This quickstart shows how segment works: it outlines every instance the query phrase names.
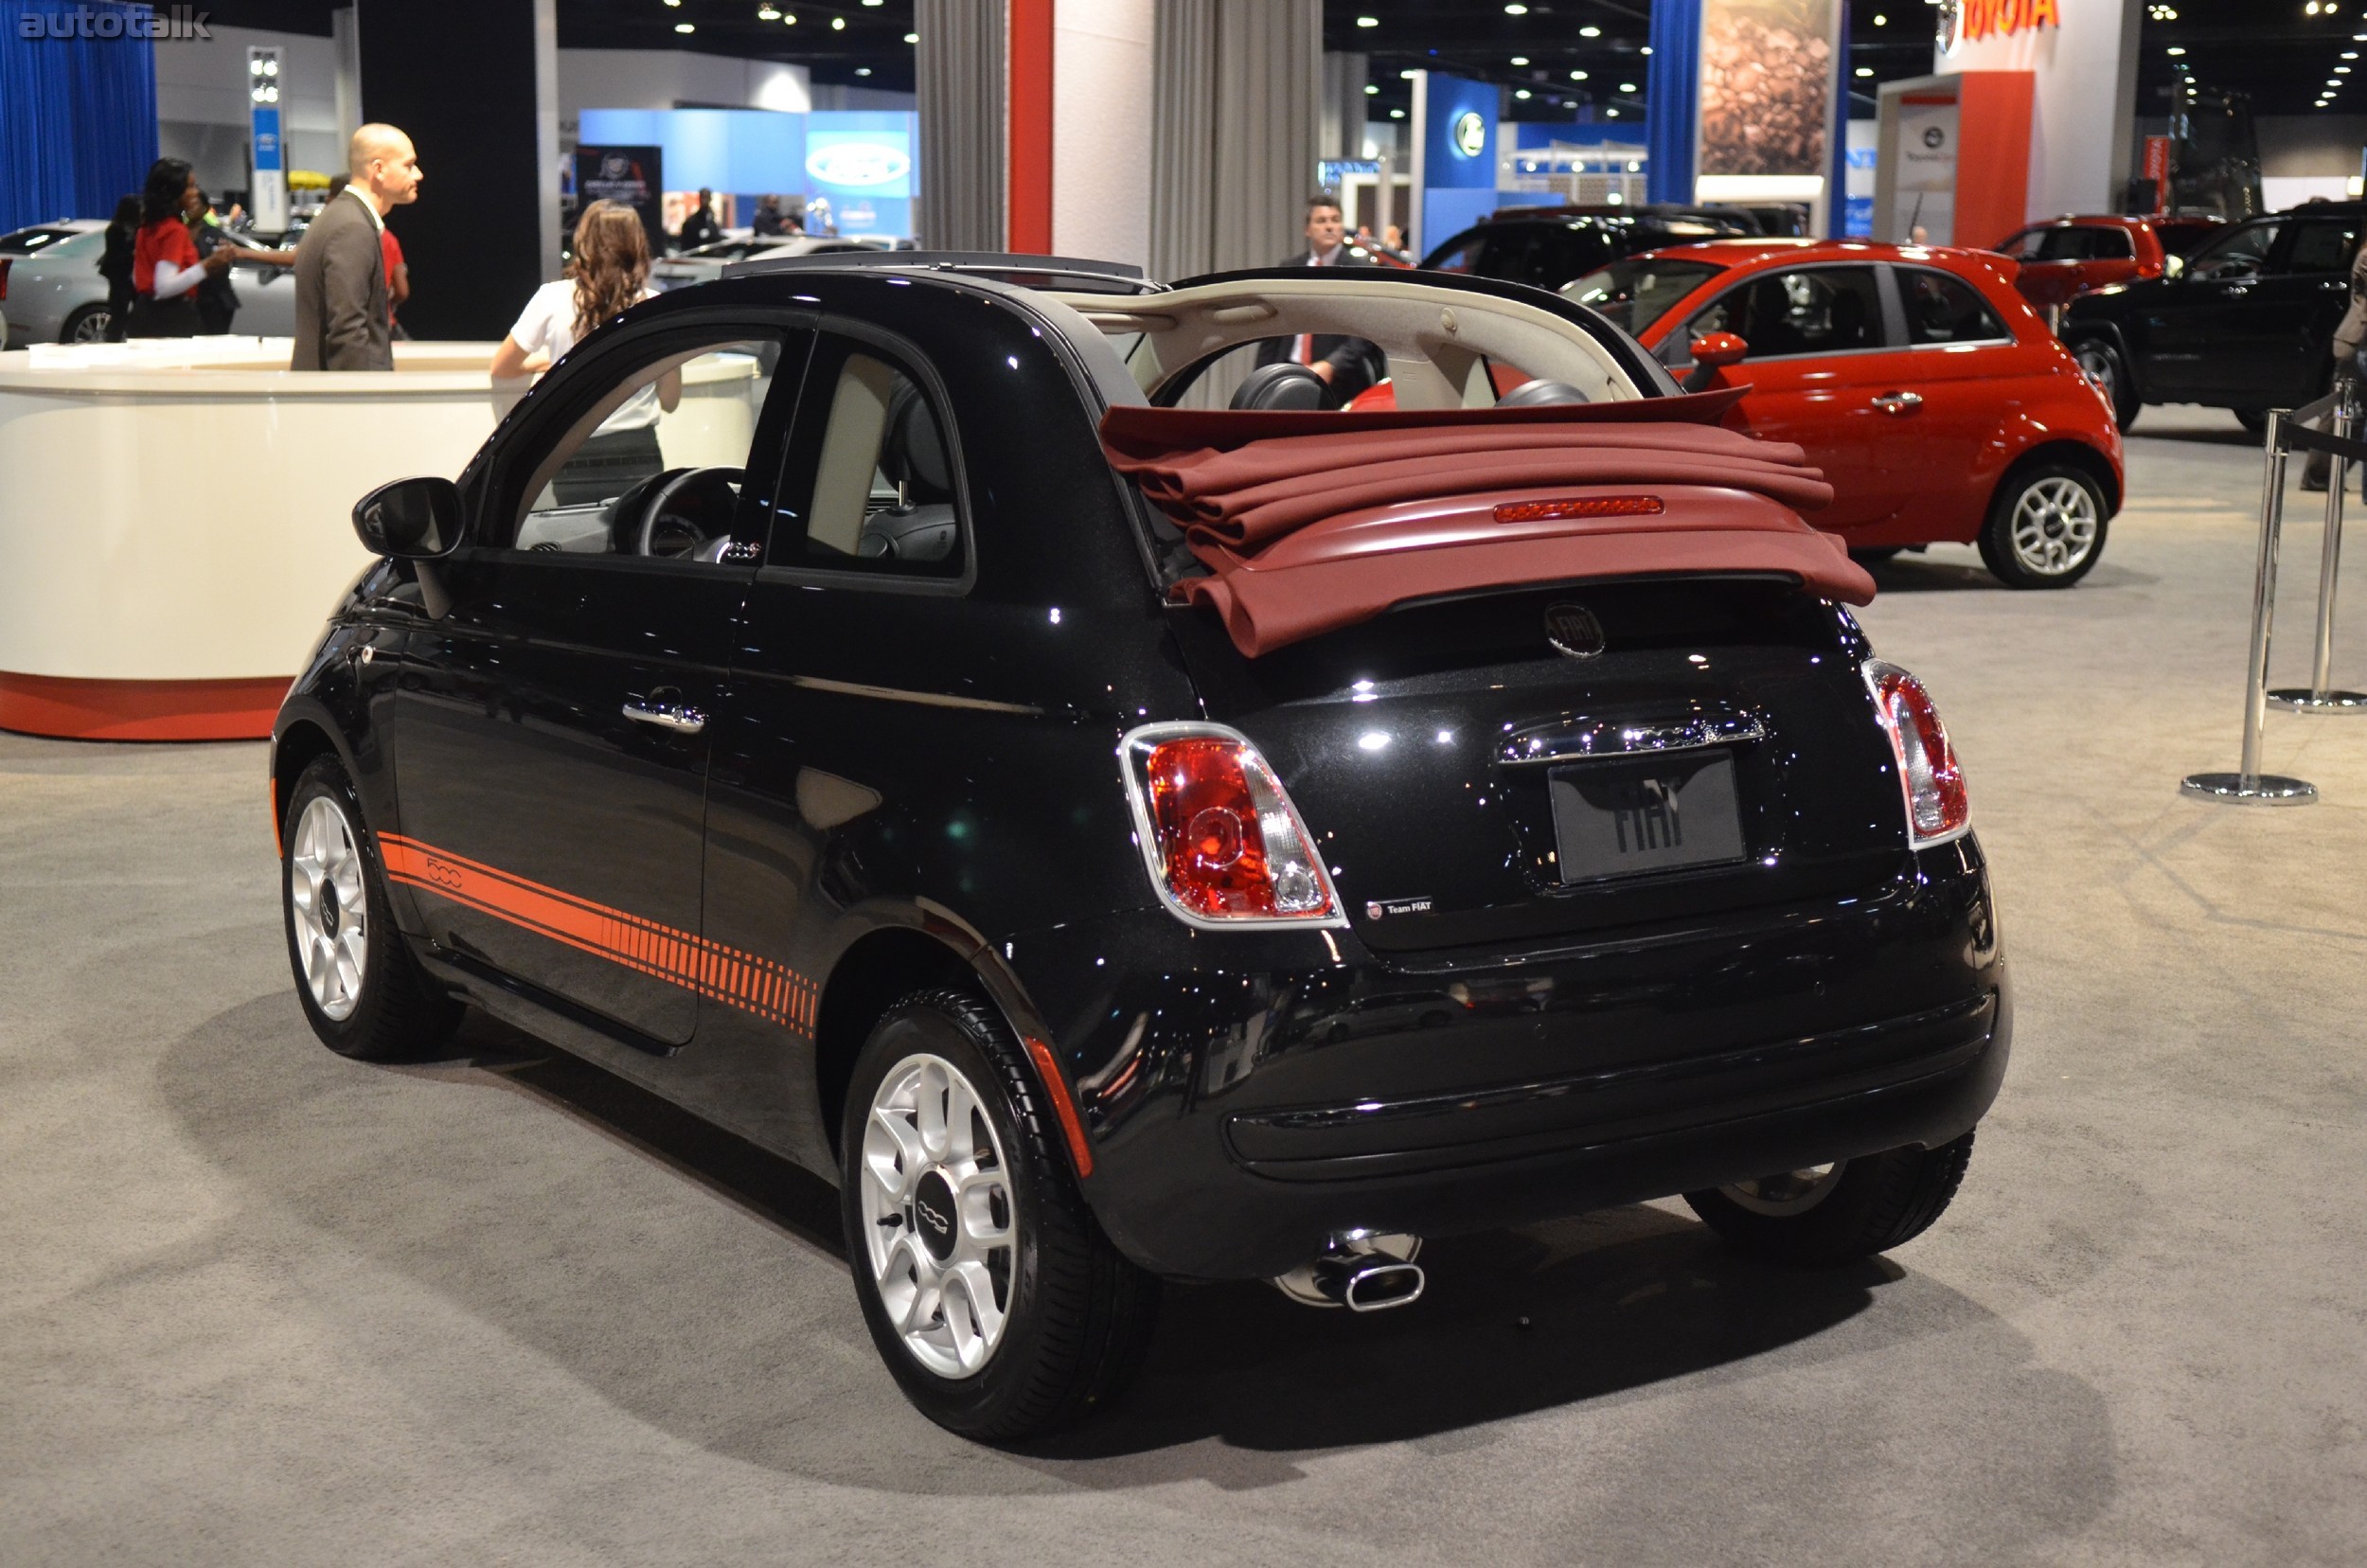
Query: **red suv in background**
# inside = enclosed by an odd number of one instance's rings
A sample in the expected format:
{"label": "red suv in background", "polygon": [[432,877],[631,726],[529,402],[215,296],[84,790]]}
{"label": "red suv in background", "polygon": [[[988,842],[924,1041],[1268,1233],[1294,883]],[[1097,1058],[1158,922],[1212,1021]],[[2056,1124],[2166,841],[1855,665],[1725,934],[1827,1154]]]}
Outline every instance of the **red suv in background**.
{"label": "red suv in background", "polygon": [[1696,390],[1740,383],[1753,388],[1725,422],[1762,437],[1799,443],[1833,483],[1837,499],[1811,521],[1844,537],[1854,554],[1878,559],[1930,542],[1976,543],[1992,573],[2013,587],[2067,587],[2092,568],[2123,495],[2122,441],[2107,401],[2010,280],[2011,264],[1990,252],[1852,241],[1729,240],[1677,247],[1614,262],[1560,291],[1628,330]]}
{"label": "red suv in background", "polygon": [[2170,257],[2182,256],[2221,226],[2217,219],[2160,217],[2067,216],[2022,228],[1995,248],[2020,264],[2015,286],[2037,307],[2057,307],[2083,294],[2108,285],[2163,276]]}

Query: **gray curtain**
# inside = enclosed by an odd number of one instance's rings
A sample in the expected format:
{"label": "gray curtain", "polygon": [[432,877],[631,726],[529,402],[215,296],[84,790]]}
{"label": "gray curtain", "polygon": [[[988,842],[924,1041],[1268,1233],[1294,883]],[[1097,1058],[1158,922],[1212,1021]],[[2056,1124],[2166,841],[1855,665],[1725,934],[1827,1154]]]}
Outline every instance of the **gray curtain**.
{"label": "gray curtain", "polygon": [[1329,159],[1358,159],[1361,157],[1367,96],[1363,92],[1368,71],[1368,57],[1361,51],[1326,52],[1322,57],[1322,96],[1321,156]]}
{"label": "gray curtain", "polygon": [[1000,251],[1006,248],[1006,0],[915,0],[920,187],[917,226],[920,242],[930,249]]}
{"label": "gray curtain", "polygon": [[1169,280],[1204,272],[1272,264],[1300,241],[1304,201],[1315,186],[1322,98],[1321,0],[1158,0],[1155,39],[1150,258],[1153,276]]}

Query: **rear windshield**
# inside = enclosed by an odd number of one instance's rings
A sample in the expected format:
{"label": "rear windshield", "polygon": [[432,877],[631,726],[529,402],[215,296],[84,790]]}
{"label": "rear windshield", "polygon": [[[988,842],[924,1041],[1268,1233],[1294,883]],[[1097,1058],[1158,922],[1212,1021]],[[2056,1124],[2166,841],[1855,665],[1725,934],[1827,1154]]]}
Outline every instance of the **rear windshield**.
{"label": "rear windshield", "polygon": [[1682,298],[1724,269],[1705,262],[1645,258],[1616,261],[1574,281],[1560,291],[1564,297],[1593,309],[1633,336],[1642,334]]}
{"label": "rear windshield", "polygon": [[30,255],[70,240],[84,231],[51,225],[37,225],[0,236],[0,255]]}

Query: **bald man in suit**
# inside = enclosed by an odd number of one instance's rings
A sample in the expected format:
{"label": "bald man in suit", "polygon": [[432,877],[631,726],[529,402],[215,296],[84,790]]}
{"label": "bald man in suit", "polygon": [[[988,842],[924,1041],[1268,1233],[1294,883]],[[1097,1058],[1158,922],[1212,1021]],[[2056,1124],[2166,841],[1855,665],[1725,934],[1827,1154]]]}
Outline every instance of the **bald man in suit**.
{"label": "bald man in suit", "polygon": [[411,140],[394,126],[373,123],[355,132],[348,151],[349,183],[329,201],[304,233],[294,261],[295,314],[294,370],[392,370],[391,323],[381,234],[388,209],[416,200],[421,174]]}

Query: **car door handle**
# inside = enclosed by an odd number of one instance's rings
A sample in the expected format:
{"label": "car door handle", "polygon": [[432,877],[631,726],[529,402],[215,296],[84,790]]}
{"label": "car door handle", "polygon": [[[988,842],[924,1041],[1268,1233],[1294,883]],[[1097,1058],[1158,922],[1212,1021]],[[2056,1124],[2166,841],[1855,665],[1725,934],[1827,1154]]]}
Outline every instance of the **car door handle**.
{"label": "car door handle", "polygon": [[622,714],[632,721],[683,735],[696,735],[703,731],[706,718],[703,712],[686,704],[657,703],[646,704],[629,702],[622,705]]}
{"label": "car door handle", "polygon": [[1901,416],[1913,413],[1922,406],[1924,400],[1920,394],[1911,391],[1895,391],[1877,396],[1872,401],[1874,406],[1890,415]]}

